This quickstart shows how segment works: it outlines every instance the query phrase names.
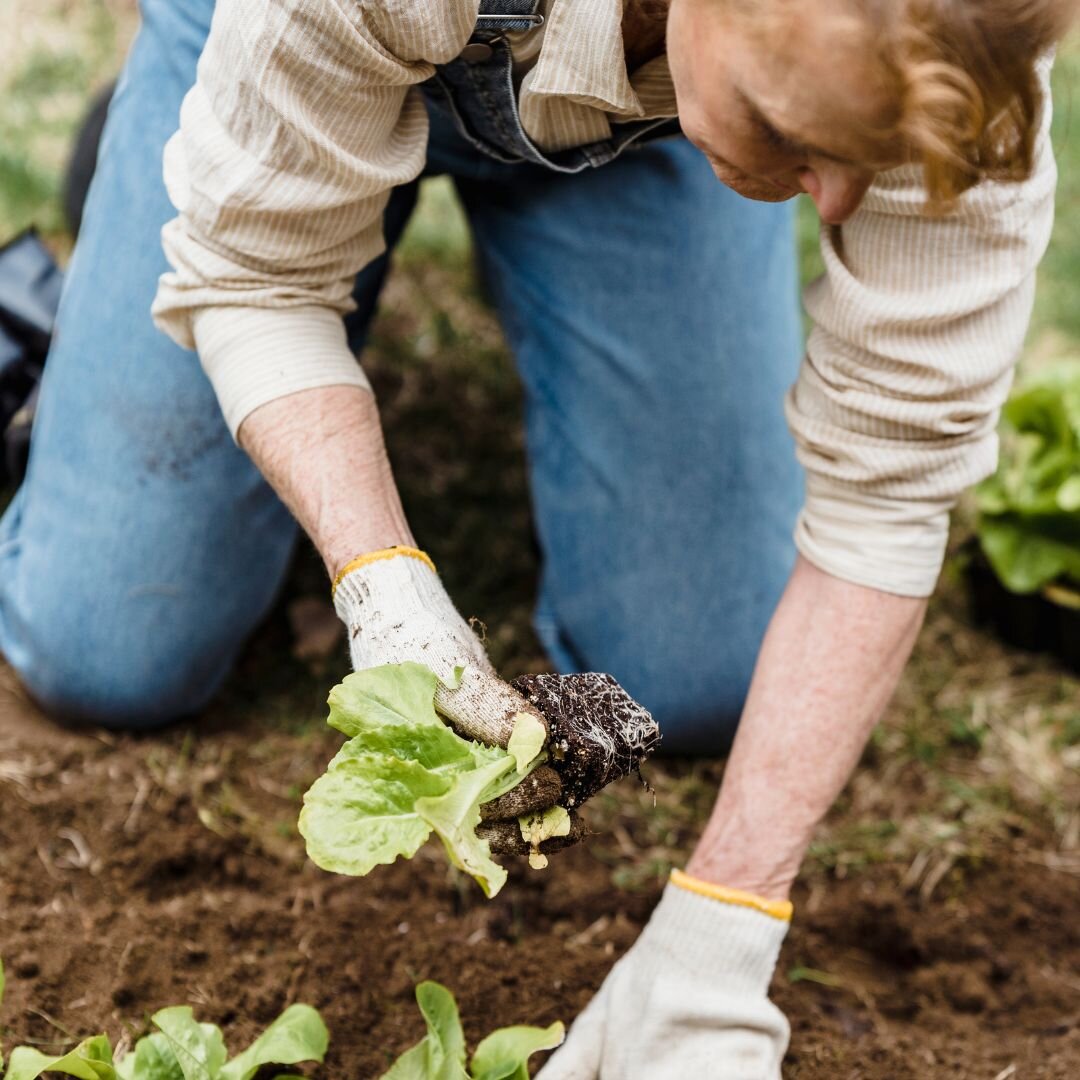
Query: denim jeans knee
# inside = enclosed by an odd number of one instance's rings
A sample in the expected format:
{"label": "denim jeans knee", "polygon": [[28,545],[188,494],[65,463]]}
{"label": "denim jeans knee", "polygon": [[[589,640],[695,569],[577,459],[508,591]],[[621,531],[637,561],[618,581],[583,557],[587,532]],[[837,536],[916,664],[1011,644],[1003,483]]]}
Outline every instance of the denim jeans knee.
{"label": "denim jeans knee", "polygon": [[80,664],[69,664],[71,642],[58,639],[39,643],[33,651],[25,650],[16,669],[30,697],[54,718],[63,722],[93,724],[116,730],[149,730],[200,711],[211,699],[227,673],[227,668],[210,672],[204,658],[189,657],[186,664],[177,664],[175,656],[144,657],[138,665],[118,661],[114,654],[83,655]]}

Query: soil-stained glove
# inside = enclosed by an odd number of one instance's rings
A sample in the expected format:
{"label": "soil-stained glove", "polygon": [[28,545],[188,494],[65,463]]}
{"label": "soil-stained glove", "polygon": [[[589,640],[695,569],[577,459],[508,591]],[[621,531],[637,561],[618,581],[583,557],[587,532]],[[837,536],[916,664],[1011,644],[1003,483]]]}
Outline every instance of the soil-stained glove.
{"label": "soil-stained glove", "polygon": [[539,1080],[777,1080],[790,1033],[786,1019],[767,997],[769,983],[790,921],[792,905],[714,886],[675,870],[660,902],[638,941],[613,968],[596,996],[574,1024],[565,1043],[538,1074]]}
{"label": "soil-stained glove", "polygon": [[355,671],[385,664],[412,661],[426,665],[445,683],[453,684],[455,669],[465,668],[460,684],[455,690],[441,684],[436,692],[435,707],[462,734],[479,742],[506,747],[517,713],[530,713],[548,728],[541,713],[497,676],[479,639],[452,604],[427,553],[412,548],[396,547],[365,554],[348,563],[335,581],[334,600],[337,613],[347,627],[352,663]]}

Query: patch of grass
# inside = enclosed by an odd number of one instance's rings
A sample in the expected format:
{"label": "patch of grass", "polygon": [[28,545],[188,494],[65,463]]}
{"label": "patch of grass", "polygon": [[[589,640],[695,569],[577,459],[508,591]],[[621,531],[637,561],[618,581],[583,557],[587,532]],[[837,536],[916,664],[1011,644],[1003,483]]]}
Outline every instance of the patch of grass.
{"label": "patch of grass", "polygon": [[135,0],[80,0],[76,5],[64,0],[4,0],[0,10],[5,32],[0,38],[0,98],[4,102],[0,115],[0,241],[34,224],[62,250],[66,247],[65,230],[59,199],[69,148],[93,91],[116,75],[137,20]]}
{"label": "patch of grass", "polygon": [[39,43],[26,57],[8,83],[7,91],[13,101],[24,110],[29,107],[36,111],[42,104],[65,92],[81,92],[85,90],[92,71],[91,57],[82,52],[54,52]]}
{"label": "patch of grass", "polygon": [[797,198],[796,221],[796,236],[799,255],[800,281],[805,284],[819,277],[824,271],[824,264],[821,254],[819,239],[820,223],[816,209],[808,196],[802,195]]}
{"label": "patch of grass", "polygon": [[[57,196],[56,178],[54,174],[39,167],[23,151],[0,145],[0,188],[3,192],[3,205],[0,212],[3,216],[5,238],[17,232],[28,223],[38,221],[54,224],[57,219],[55,207],[49,205]],[[49,209],[45,216],[41,216],[40,210],[48,205]]]}
{"label": "patch of grass", "polygon": [[1049,248],[1040,269],[1030,340],[1037,341],[1049,332],[1067,336],[1074,350],[1080,349],[1080,306],[1077,302],[1077,284],[1080,280],[1080,40],[1075,40],[1060,50],[1053,74],[1054,104],[1052,139],[1059,172],[1055,225]]}
{"label": "patch of grass", "polygon": [[444,268],[469,272],[472,246],[468,223],[449,177],[436,177],[422,182],[417,208],[397,248],[396,257],[406,265],[434,261]]}

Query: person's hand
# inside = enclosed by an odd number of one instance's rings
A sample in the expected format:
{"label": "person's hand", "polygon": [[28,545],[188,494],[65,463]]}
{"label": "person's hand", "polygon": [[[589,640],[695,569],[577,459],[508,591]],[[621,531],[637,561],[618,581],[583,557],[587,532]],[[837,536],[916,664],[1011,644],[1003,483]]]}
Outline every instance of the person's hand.
{"label": "person's hand", "polygon": [[720,888],[675,871],[652,917],[636,943],[615,966],[589,1005],[575,1022],[566,1041],[536,1077],[541,1080],[777,1080],[790,1033],[787,1021],[766,995],[792,912],[788,901],[768,901],[751,894]]}
{"label": "person's hand", "polygon": [[[353,670],[411,661],[424,664],[440,678],[434,706],[462,736],[491,745],[506,746],[519,713],[529,714],[548,727],[542,714],[496,674],[478,637],[455,608],[426,553],[413,548],[394,547],[360,556],[347,564],[338,576],[334,588],[335,609],[347,628]],[[529,853],[529,845],[522,839],[516,817],[558,804],[562,790],[558,775],[543,765],[518,786],[484,808],[485,825],[480,828],[496,853]],[[580,838],[582,827],[575,821],[569,836],[546,841],[540,848],[545,853]],[[463,668],[459,683],[455,672]]]}
{"label": "person's hand", "polygon": [[[435,707],[463,735],[486,744],[506,747],[518,713],[531,714],[547,726],[541,714],[495,674],[481,642],[456,609],[437,575],[430,557],[415,548],[396,547],[363,555],[349,562],[338,577],[334,591],[335,608],[348,630],[350,653],[354,670],[409,661],[423,663],[440,678]],[[453,690],[456,669],[464,669],[459,686]]]}

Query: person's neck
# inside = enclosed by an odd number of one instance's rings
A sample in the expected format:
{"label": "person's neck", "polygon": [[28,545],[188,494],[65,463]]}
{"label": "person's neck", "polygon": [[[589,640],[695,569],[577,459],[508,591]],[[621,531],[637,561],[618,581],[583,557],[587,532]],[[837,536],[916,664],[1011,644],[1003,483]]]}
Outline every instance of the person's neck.
{"label": "person's neck", "polygon": [[664,52],[667,16],[670,0],[624,0],[622,27],[628,70],[631,72]]}

